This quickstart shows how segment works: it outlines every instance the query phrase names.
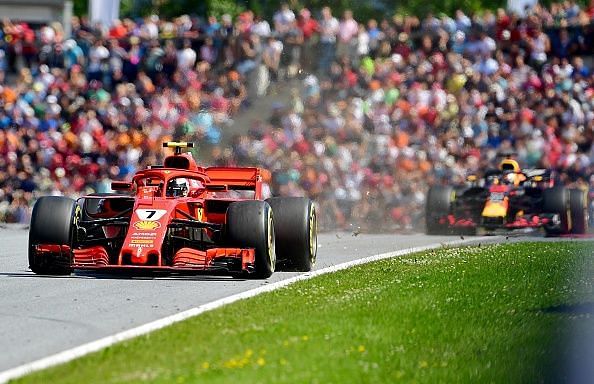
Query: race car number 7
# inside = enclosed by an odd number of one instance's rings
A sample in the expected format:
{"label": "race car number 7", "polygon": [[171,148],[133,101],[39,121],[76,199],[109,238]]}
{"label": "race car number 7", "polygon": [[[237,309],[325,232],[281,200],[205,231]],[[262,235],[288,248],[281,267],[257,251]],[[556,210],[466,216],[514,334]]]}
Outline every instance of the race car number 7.
{"label": "race car number 7", "polygon": [[155,221],[159,220],[166,212],[166,210],[150,209],[139,209],[135,211],[137,215],[140,220]]}

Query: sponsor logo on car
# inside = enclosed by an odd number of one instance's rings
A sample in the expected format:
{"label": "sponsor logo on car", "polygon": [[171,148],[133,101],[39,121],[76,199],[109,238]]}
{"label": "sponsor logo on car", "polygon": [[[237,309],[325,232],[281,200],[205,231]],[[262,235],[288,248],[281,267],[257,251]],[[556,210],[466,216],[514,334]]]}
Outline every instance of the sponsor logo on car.
{"label": "sponsor logo on car", "polygon": [[154,230],[160,227],[162,225],[157,221],[142,220],[134,223],[133,226],[138,230]]}
{"label": "sponsor logo on car", "polygon": [[132,239],[130,243],[131,245],[138,244],[136,245],[142,244],[151,246],[155,244],[154,243],[153,240],[149,239]]}
{"label": "sponsor logo on car", "polygon": [[153,240],[157,237],[157,233],[155,232],[134,232],[131,234],[131,238],[134,239],[146,239]]}
{"label": "sponsor logo on car", "polygon": [[145,221],[157,221],[162,217],[164,216],[167,211],[162,209],[136,209],[136,214],[140,220]]}

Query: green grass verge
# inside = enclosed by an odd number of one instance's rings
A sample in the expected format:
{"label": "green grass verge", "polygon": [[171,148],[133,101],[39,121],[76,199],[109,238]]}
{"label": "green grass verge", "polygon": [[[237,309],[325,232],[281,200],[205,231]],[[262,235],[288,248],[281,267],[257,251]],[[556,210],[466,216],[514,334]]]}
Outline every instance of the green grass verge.
{"label": "green grass verge", "polygon": [[68,383],[93,382],[101,383],[142,382],[182,383],[186,382],[245,383],[389,383],[397,381],[440,382],[538,382],[550,380],[572,323],[584,317],[558,308],[568,308],[591,297],[594,267],[591,242],[548,242],[442,249],[374,263],[319,277],[227,306],[142,337],[122,343],[64,365],[30,375],[17,382]]}

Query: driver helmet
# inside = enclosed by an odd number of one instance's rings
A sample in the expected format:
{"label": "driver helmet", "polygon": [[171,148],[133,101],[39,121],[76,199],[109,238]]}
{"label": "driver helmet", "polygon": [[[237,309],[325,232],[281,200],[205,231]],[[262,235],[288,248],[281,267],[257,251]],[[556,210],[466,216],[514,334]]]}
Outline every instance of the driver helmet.
{"label": "driver helmet", "polygon": [[188,184],[188,180],[185,178],[176,178],[169,181],[168,184],[166,193],[168,197],[182,197],[187,196],[189,188]]}
{"label": "driver helmet", "polygon": [[503,175],[505,182],[511,184],[515,184],[516,182],[516,178],[517,176],[515,172],[511,170],[506,170]]}

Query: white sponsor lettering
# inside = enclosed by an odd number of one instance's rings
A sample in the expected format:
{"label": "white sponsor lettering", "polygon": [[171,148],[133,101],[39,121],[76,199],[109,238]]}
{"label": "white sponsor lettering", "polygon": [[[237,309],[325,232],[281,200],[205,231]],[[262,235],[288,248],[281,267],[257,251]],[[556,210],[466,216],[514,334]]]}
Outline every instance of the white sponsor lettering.
{"label": "white sponsor lettering", "polygon": [[153,232],[135,232],[131,234],[131,238],[149,239],[157,236],[157,233]]}

